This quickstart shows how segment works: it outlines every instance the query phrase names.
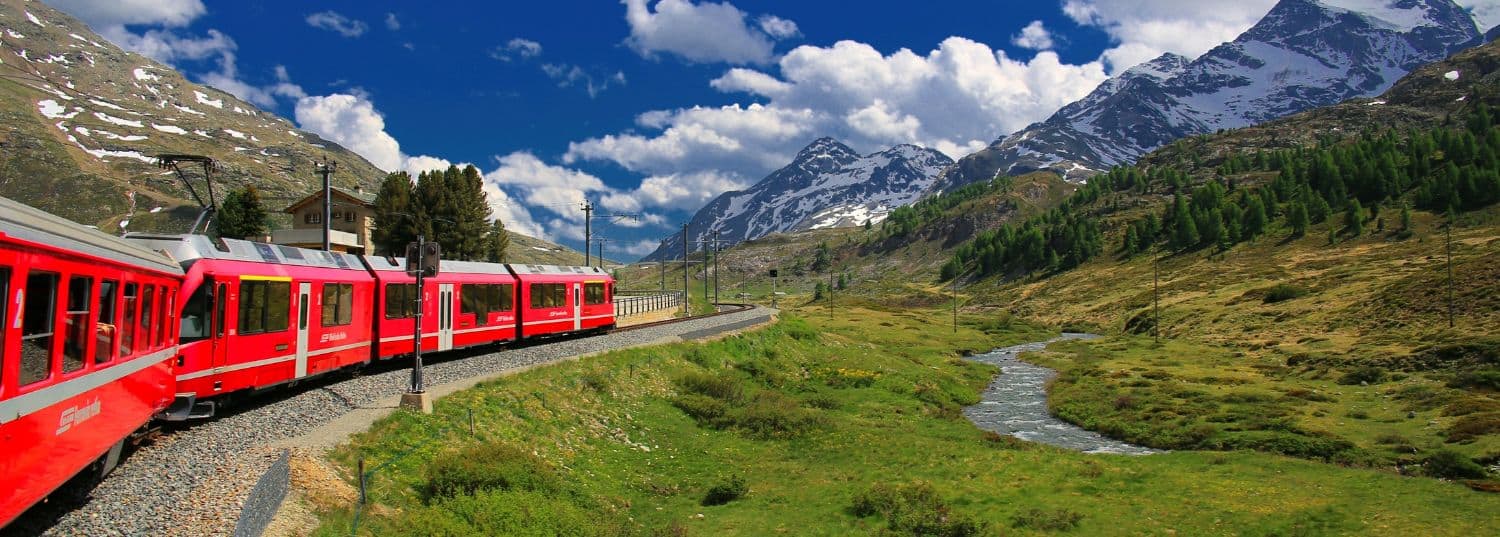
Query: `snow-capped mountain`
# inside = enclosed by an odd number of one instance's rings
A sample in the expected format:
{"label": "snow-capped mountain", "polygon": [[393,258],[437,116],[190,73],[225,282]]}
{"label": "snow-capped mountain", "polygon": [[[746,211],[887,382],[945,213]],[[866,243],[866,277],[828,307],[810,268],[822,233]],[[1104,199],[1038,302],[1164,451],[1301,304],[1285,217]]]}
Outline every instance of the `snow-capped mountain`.
{"label": "snow-capped mountain", "polygon": [[[951,159],[937,151],[912,145],[898,145],[887,150],[863,156],[836,140],[826,137],[816,140],[801,150],[790,164],[772,173],[748,189],[722,194],[696,213],[689,223],[690,249],[696,252],[715,230],[720,240],[731,244],[779,232],[861,225],[868,221],[878,224],[894,208],[913,202],[930,189],[939,171],[954,163]],[[662,247],[645,258],[651,260],[680,258],[683,250],[682,237],[679,232],[667,238]]]}
{"label": "snow-capped mountain", "polygon": [[1125,164],[1158,147],[1187,136],[1246,126],[1356,97],[1378,95],[1411,70],[1482,42],[1473,17],[1451,0],[1282,0],[1251,28],[1231,42],[1221,44],[1193,61],[1170,53],[1127,70],[1100,85],[1084,99],[1065,106],[1048,119],[1005,137],[943,172],[934,190],[944,190],[993,177],[998,173],[1014,174],[1039,169],[1054,169],[1077,181],[1116,164]]}

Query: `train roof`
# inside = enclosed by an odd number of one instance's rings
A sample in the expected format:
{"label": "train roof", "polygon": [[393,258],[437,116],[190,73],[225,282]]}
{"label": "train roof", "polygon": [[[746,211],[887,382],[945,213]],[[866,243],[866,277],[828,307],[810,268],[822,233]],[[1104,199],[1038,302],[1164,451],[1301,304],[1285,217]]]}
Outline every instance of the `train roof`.
{"label": "train roof", "polygon": [[600,268],[594,267],[565,266],[549,265],[525,264],[510,264],[509,267],[517,274],[563,275],[604,276],[608,276],[607,272]]}
{"label": "train roof", "polygon": [[164,250],[174,259],[184,264],[201,259],[229,260],[337,269],[365,270],[357,256],[350,254],[223,238],[215,240],[203,235],[189,234],[167,235],[140,233],[129,233],[125,238]]}
{"label": "train roof", "polygon": [[[510,276],[504,264],[450,260],[444,259],[440,264],[440,272],[446,272],[468,274],[493,274]],[[374,256],[364,256],[364,260],[368,263],[371,268],[377,271],[392,271],[405,272],[406,259]]]}
{"label": "train roof", "polygon": [[146,269],[177,274],[182,274],[182,269],[161,253],[140,245],[0,196],[0,232],[19,239],[74,251]]}

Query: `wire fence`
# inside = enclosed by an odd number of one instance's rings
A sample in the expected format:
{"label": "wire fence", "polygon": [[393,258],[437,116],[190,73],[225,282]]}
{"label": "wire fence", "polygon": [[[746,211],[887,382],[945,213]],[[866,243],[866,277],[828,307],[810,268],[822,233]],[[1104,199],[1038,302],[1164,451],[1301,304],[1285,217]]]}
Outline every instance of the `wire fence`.
{"label": "wire fence", "polygon": [[618,292],[614,298],[615,317],[626,317],[634,315],[667,309],[672,309],[680,307],[682,303],[682,296],[681,292],[665,293],[654,292],[653,294],[634,296],[622,296]]}

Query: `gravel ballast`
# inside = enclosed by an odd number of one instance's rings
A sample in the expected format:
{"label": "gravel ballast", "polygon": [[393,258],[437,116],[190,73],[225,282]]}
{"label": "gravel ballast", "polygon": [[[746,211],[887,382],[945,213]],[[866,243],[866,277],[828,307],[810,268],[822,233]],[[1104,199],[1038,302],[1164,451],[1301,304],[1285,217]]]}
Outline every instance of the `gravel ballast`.
{"label": "gravel ballast", "polygon": [[[262,474],[281,454],[278,443],[304,434],[351,411],[405,390],[410,378],[409,368],[375,367],[374,372],[356,377],[334,372],[330,378],[253,399],[216,418],[168,431],[129,455],[111,475],[92,491],[90,500],[81,506],[43,505],[26,514],[5,531],[5,535],[93,536],[228,535],[232,532],[246,496]],[[677,338],[698,339],[768,321],[773,312],[759,307],[734,313],[594,336],[521,346],[483,354],[465,350],[438,356],[424,367],[425,383],[433,386],[574,357]]]}

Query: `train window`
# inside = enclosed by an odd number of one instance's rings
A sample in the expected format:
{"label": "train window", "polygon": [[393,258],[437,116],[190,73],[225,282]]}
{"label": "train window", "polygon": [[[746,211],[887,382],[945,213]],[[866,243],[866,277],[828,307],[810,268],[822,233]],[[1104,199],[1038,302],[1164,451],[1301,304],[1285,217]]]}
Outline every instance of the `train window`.
{"label": "train window", "polygon": [[65,326],[63,333],[63,372],[73,372],[83,369],[87,361],[88,344],[94,329],[90,324],[91,307],[93,303],[92,288],[94,279],[84,276],[72,276],[69,281],[64,322]]}
{"label": "train window", "polygon": [[239,333],[243,335],[285,331],[290,325],[290,300],[291,286],[289,281],[258,281],[242,281],[240,285],[240,308]]}
{"label": "train window", "polygon": [[566,284],[554,283],[546,283],[544,284],[530,284],[530,303],[532,308],[558,308],[567,306],[567,293]]}
{"label": "train window", "polygon": [[135,329],[138,295],[137,296],[138,287],[137,283],[125,283],[124,288],[123,306],[124,310],[121,321],[119,357],[130,356],[135,348]]}
{"label": "train window", "polygon": [[[11,270],[7,267],[0,267],[0,357],[3,357],[7,348],[5,344],[6,340],[6,334],[10,328],[10,318],[8,312],[8,308],[10,301],[9,287]],[[0,382],[0,393],[3,393],[3,382]],[[3,373],[3,364],[0,364],[0,373]],[[3,380],[3,375],[0,375],[0,380]]]}
{"label": "train window", "polygon": [[490,285],[478,284],[463,284],[460,289],[460,312],[463,314],[479,314],[481,323],[489,310],[486,298],[487,289]]}
{"label": "train window", "polygon": [[324,283],[322,293],[322,303],[321,326],[337,326],[352,324],[352,284],[340,284]]}
{"label": "train window", "polygon": [[606,304],[605,289],[605,285],[602,281],[595,283],[585,283],[584,289],[585,299],[585,304],[591,305]]}
{"label": "train window", "polygon": [[211,334],[211,324],[209,291],[212,285],[210,281],[205,281],[194,290],[185,303],[180,318],[179,342],[184,344],[209,338]]}
{"label": "train window", "polygon": [[553,298],[554,307],[564,307],[568,305],[567,296],[567,284],[552,284]]}
{"label": "train window", "polygon": [[96,333],[96,344],[95,359],[96,363],[107,363],[113,359],[116,345],[118,328],[116,324],[118,311],[118,282],[113,280],[103,280],[100,285],[98,305],[99,310]]}
{"label": "train window", "polygon": [[415,313],[416,288],[415,284],[386,284],[385,291],[385,315],[387,319],[394,319],[414,317]]}
{"label": "train window", "polygon": [[19,380],[21,385],[29,385],[45,380],[51,376],[53,350],[52,346],[56,319],[56,304],[58,281],[58,274],[33,272],[27,278],[24,297]]}
{"label": "train window", "polygon": [[157,345],[163,347],[168,345],[167,327],[170,323],[169,312],[173,311],[172,302],[175,297],[176,292],[163,285],[160,289],[157,323],[157,332],[155,338]]}
{"label": "train window", "polygon": [[[7,348],[5,344],[6,340],[6,334],[10,328],[10,318],[8,314],[8,306],[10,302],[9,286],[11,270],[7,267],[0,267],[0,357],[3,357]],[[0,382],[0,393],[3,393],[3,382]],[[3,364],[0,364],[0,373],[3,373]],[[0,375],[0,380],[3,380],[3,375]]]}
{"label": "train window", "polygon": [[502,311],[506,312],[513,311],[515,303],[514,298],[514,286],[510,284],[494,285],[492,291],[494,294],[491,301],[495,311]]}
{"label": "train window", "polygon": [[139,319],[140,328],[138,348],[143,351],[153,349],[156,342],[152,340],[153,333],[152,326],[155,310],[154,311],[156,289],[155,285],[145,285],[141,300],[142,304]]}

